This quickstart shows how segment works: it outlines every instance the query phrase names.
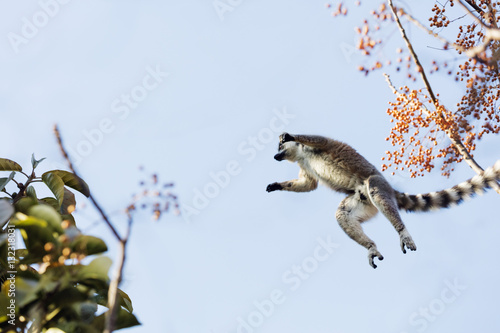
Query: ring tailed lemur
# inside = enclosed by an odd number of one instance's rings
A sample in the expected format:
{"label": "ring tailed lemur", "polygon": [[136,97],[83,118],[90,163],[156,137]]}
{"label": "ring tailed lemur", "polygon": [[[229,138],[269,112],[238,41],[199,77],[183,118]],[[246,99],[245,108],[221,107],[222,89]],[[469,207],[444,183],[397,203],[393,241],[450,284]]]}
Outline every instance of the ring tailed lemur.
{"label": "ring tailed lemur", "polygon": [[354,149],[350,146],[342,142],[320,136],[306,135],[292,135],[284,133],[280,136],[279,153],[273,157],[279,161],[286,160],[298,163],[300,167],[299,178],[294,180],[269,184],[266,190],[270,192],[280,190],[299,192],[307,192],[316,189],[319,181],[335,191],[347,194],[340,204],[336,213],[336,218],[342,228],[348,236],[361,245],[368,249],[369,264],[376,269],[374,258],[383,259],[375,244],[362,230],[361,223],[371,219],[379,210],[390,221],[400,236],[400,244],[402,251],[406,254],[406,248],[415,251],[417,247],[406,229],[400,216],[398,210],[403,209],[410,211],[427,211],[440,208],[445,208],[458,203],[490,187],[500,179],[500,160],[496,162],[494,166],[466,181],[446,190],[424,194],[411,195],[394,190],[378,170]]}

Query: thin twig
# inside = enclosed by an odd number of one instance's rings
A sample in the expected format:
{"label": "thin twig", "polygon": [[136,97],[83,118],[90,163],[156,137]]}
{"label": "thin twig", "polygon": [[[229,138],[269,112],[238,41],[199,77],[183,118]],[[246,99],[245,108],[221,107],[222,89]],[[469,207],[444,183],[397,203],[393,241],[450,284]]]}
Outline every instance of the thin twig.
{"label": "thin twig", "polygon": [[383,73],[384,76],[387,82],[389,87],[395,95],[396,94],[398,93],[397,90],[394,85],[393,85],[389,75],[385,73]]}
{"label": "thin twig", "polygon": [[[425,73],[423,66],[422,66],[414,49],[406,34],[406,32],[400,21],[397,11],[393,4],[392,0],[388,0],[388,3],[401,34],[417,68],[433,103],[436,107],[440,104],[434,93]],[[474,159],[463,144],[458,134],[447,129],[443,130],[447,135],[455,148],[462,156],[466,162],[476,173],[480,174],[484,170]],[[494,188],[496,192],[500,194],[500,186],[496,185],[492,187]],[[444,120],[446,119],[442,113],[443,112],[438,112],[439,117]]]}
{"label": "thin twig", "polygon": [[[117,240],[121,241],[122,239],[118,232],[109,219],[104,211],[94,198],[90,191],[89,198],[94,206],[98,211],[105,222],[113,233]],[[56,124],[54,127],[54,132],[56,136],[57,141],[62,154],[68,164],[69,167],[72,172],[78,179],[82,179],[78,175],[69,156],[68,155],[66,150],[64,147],[60,133]]]}
{"label": "thin twig", "polygon": [[403,14],[407,19],[418,27],[442,42],[446,45],[450,45],[454,47],[455,49],[459,51],[463,52],[467,51],[462,46],[452,42],[442,37],[438,34],[431,30],[425,26],[419,21],[411,15],[405,11]]}

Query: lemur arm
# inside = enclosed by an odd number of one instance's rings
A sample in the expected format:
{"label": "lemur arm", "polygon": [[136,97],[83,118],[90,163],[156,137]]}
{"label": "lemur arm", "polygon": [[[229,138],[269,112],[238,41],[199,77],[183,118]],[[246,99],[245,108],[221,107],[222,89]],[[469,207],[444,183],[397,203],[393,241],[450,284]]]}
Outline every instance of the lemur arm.
{"label": "lemur arm", "polygon": [[308,175],[301,169],[299,173],[299,178],[292,180],[279,183],[276,182],[268,185],[266,189],[267,192],[273,192],[271,191],[281,190],[297,192],[308,192],[316,189],[318,185],[317,180],[313,178]]}

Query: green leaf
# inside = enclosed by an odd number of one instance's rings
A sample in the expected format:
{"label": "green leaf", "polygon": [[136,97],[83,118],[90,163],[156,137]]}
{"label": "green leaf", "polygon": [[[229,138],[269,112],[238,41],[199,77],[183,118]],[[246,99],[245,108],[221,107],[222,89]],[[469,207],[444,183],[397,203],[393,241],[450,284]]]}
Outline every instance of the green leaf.
{"label": "green leaf", "polygon": [[22,278],[17,275],[15,280],[16,286],[16,301],[17,305],[21,308],[30,303],[37,300],[39,297],[36,292],[38,288],[38,281],[32,279]]}
{"label": "green leaf", "polygon": [[29,214],[27,213],[30,207],[37,204],[37,201],[34,200],[30,197],[23,197],[14,204],[14,205],[16,212],[20,212],[24,214]]}
{"label": "green leaf", "polygon": [[90,193],[88,185],[86,184],[84,180],[76,176],[72,173],[67,171],[61,170],[54,170],[46,172],[42,176],[42,180],[45,174],[54,174],[60,177],[65,185],[78,191],[83,194],[87,197],[89,197]]}
{"label": "green leaf", "polygon": [[[71,226],[76,227],[76,223],[74,217],[70,214],[62,214],[61,217],[64,220],[62,221],[66,221],[70,224],[68,225]],[[66,234],[68,231],[69,230],[66,230]]]}
{"label": "green leaf", "polygon": [[44,249],[45,244],[49,242],[57,245],[60,242],[54,238],[54,230],[48,226],[48,222],[44,220],[38,219],[32,216],[27,216],[21,213],[16,213],[11,220],[11,224],[17,229],[19,230],[25,244],[27,252],[23,255],[24,257],[22,260],[23,264],[41,263],[43,258],[46,253]]}
{"label": "green leaf", "polygon": [[65,188],[64,189],[64,196],[62,204],[60,210],[61,214],[71,214],[75,209],[76,203],[75,196],[72,192]]}
{"label": "green leaf", "polygon": [[82,321],[87,322],[88,322],[92,321],[95,317],[95,313],[97,312],[98,308],[98,304],[94,302],[90,301],[87,300],[78,304]]}
{"label": "green leaf", "polygon": [[46,205],[35,205],[28,210],[28,214],[39,219],[47,221],[47,222],[54,230],[60,234],[64,233],[63,229],[61,225],[62,220],[60,214],[50,206]]}
{"label": "green leaf", "polygon": [[14,170],[9,176],[10,177],[4,178],[0,178],[0,191],[2,191],[9,182],[14,178],[15,174]]}
{"label": "green leaf", "polygon": [[107,246],[105,242],[101,239],[93,236],[83,235],[79,235],[69,246],[74,252],[85,253],[83,254],[91,255],[101,253],[107,251]]}
{"label": "green leaf", "polygon": [[[50,328],[45,332],[48,333],[64,333],[68,332],[67,327],[66,329],[65,327],[66,331],[64,331],[59,328],[52,327]],[[73,326],[70,327],[74,328]]]}
{"label": "green leaf", "polygon": [[60,206],[61,206],[64,198],[64,183],[60,176],[52,172],[47,172],[42,175],[42,180],[49,188],[55,196],[58,201],[59,205]]}
{"label": "green leaf", "polygon": [[[6,293],[0,293],[0,307],[2,310],[7,309],[7,308],[10,304],[10,297],[8,297]],[[6,314],[4,310],[0,316],[0,326],[1,328],[1,323],[5,322],[10,319]],[[1,280],[0,282],[1,284]]]}
{"label": "green leaf", "polygon": [[129,296],[125,292],[120,289],[118,289],[119,294],[121,297],[121,301],[120,303],[125,309],[131,313],[133,312],[133,309],[132,302]]}
{"label": "green leaf", "polygon": [[96,258],[86,266],[81,268],[77,275],[77,279],[80,281],[88,279],[97,279],[103,281],[109,281],[108,275],[108,271],[112,264],[112,260],[110,258],[103,256]]}
{"label": "green leaf", "polygon": [[34,200],[38,200],[37,197],[36,192],[33,186],[30,185],[26,190],[26,192],[27,196],[33,199]]}
{"label": "green leaf", "polygon": [[[134,315],[130,313],[125,310],[120,308],[118,314],[116,321],[116,326],[115,330],[117,330],[134,326],[141,325],[141,324]],[[106,313],[104,313],[95,318],[93,325],[102,331],[104,329],[105,317]]]}
{"label": "green leaf", "polygon": [[120,308],[119,311],[118,316],[116,321],[117,325],[116,329],[119,329],[126,328],[134,326],[141,325],[141,324],[133,314],[128,312],[123,309]]}
{"label": "green leaf", "polygon": [[48,222],[45,220],[39,219],[33,216],[27,216],[21,213],[16,213],[11,221],[15,228],[20,230],[25,244],[29,252],[25,259],[40,261],[45,253],[43,249],[45,244],[48,242],[56,243],[53,233],[53,229],[49,227]]}
{"label": "green leaf", "polygon": [[14,220],[13,218],[13,223],[15,227],[19,229],[22,228],[37,227],[45,229],[47,229],[48,225],[48,222],[44,220],[38,219],[34,217],[27,216],[21,213],[16,213]]}
{"label": "green leaf", "polygon": [[22,167],[17,163],[11,160],[3,158],[0,158],[0,171],[22,171]]}
{"label": "green leaf", "polygon": [[[118,287],[118,296],[117,298],[118,302],[122,308],[131,313],[133,312],[133,309],[131,300],[129,296],[124,292],[120,289]],[[103,306],[106,307],[108,306],[107,301],[108,303],[108,289],[102,290],[98,291],[95,300],[98,304]]]}
{"label": "green leaf", "polygon": [[94,327],[89,324],[83,322],[79,320],[69,321],[63,321],[59,320],[57,323],[57,328],[53,327],[47,330],[46,333],[66,333],[70,332],[93,333],[98,333],[103,332],[98,330]]}
{"label": "green leaf", "polygon": [[59,202],[56,199],[52,197],[46,197],[41,199],[40,198],[40,202],[48,205],[52,207],[56,210],[59,210],[60,208]]}
{"label": "green leaf", "polygon": [[47,158],[43,158],[39,160],[36,160],[34,154],[34,153],[33,153],[31,158],[31,162],[33,170],[37,167],[39,163],[46,159]]}
{"label": "green leaf", "polygon": [[14,212],[14,207],[10,204],[8,200],[0,200],[0,229],[4,228],[3,227],[8,221]]}

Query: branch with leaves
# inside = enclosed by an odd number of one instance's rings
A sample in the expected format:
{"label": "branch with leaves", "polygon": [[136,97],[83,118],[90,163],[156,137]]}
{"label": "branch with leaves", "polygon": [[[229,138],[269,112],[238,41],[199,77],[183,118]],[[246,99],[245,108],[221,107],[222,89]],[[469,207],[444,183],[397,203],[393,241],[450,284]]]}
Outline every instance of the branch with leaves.
{"label": "branch with leaves", "polygon": [[[32,168],[28,175],[19,164],[9,159],[0,158],[0,172],[10,172],[8,177],[0,178],[0,189],[6,196],[0,199],[0,288],[0,303],[3,309],[7,309],[6,304],[11,304],[9,316],[0,316],[0,331],[10,332],[13,327],[19,332],[40,332],[52,328],[67,332],[83,331],[88,332],[101,332],[104,328],[104,315],[96,316],[98,305],[107,306],[108,288],[109,284],[108,271],[111,265],[111,259],[99,255],[107,251],[107,244],[97,237],[82,234],[77,227],[73,215],[76,205],[75,194],[70,190],[75,190],[88,197],[90,193],[88,186],[82,179],[70,172],[62,170],[50,170],[37,177],[36,169],[43,159],[36,160],[33,154],[31,162]],[[120,328],[129,327],[140,324],[132,313],[131,301],[124,292],[119,291],[119,301],[124,311],[121,315]],[[37,183],[43,184],[53,193],[53,197],[39,198],[35,189]],[[14,235],[16,230],[20,232],[25,248],[13,243],[17,238],[7,235]],[[18,175],[25,177],[24,181],[17,179]],[[91,259],[87,265],[83,263]]]}
{"label": "branch with leaves", "polygon": [[[173,187],[172,183],[163,184],[162,190],[143,188],[141,195],[136,195],[126,209],[127,227],[125,234],[121,236],[109,216],[94,197],[87,184],[77,173],[64,147],[59,130],[55,126],[55,132],[59,147],[68,164],[71,171],[51,170],[38,175],[37,167],[44,159],[37,160],[32,156],[30,172],[26,173],[17,162],[0,157],[0,172],[8,172],[7,176],[0,178],[0,192],[4,194],[0,199],[0,307],[5,310],[9,304],[13,304],[7,317],[0,312],[0,331],[11,332],[14,326],[16,332],[41,332],[51,328],[66,332],[108,332],[140,324],[133,313],[132,302],[126,293],[119,289],[126,258],[126,248],[137,207],[152,209],[153,218],[157,219],[171,207],[178,213],[179,209],[176,196],[164,190]],[[108,274],[112,260],[102,255],[108,249],[106,243],[98,237],[83,234],[77,227],[73,214],[76,208],[76,198],[73,190],[81,193],[90,200],[119,244],[115,275],[110,281]],[[40,198],[34,188],[39,186],[46,186],[54,196]],[[20,232],[25,248],[13,243],[16,230]],[[105,313],[97,315],[98,304],[109,309]],[[153,185],[159,185],[156,173]]]}

